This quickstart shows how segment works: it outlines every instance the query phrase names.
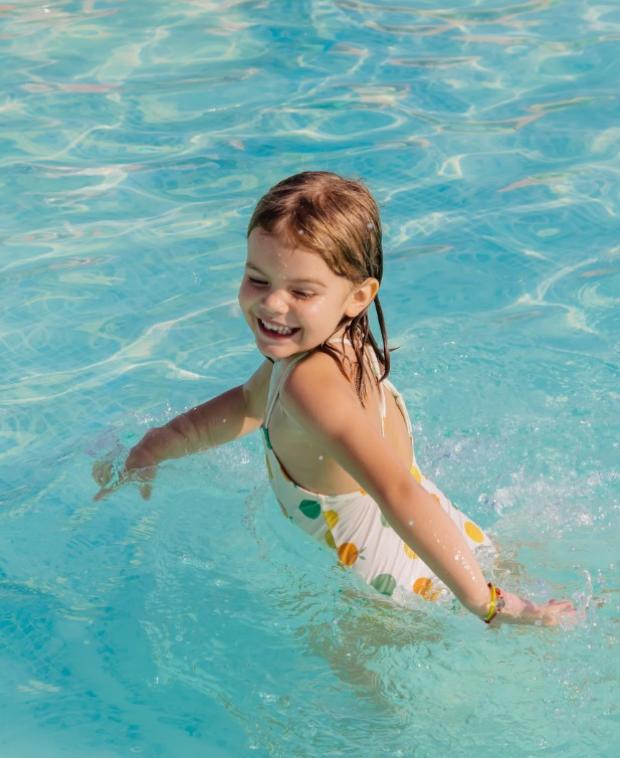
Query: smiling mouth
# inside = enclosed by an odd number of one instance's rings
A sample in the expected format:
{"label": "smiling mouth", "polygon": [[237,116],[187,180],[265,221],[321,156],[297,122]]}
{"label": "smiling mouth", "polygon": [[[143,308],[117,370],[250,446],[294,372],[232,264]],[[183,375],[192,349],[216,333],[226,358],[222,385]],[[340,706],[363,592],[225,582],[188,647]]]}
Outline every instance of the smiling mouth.
{"label": "smiling mouth", "polygon": [[257,318],[260,331],[267,336],[277,339],[284,339],[289,337],[299,331],[299,328],[292,328],[282,325],[265,321],[259,318]]}

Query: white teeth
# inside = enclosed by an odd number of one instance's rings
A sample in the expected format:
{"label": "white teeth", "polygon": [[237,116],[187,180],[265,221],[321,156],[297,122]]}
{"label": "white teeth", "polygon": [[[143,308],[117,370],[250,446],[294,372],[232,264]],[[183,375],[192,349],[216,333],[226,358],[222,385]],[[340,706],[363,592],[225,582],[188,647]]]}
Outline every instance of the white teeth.
{"label": "white teeth", "polygon": [[287,335],[292,333],[292,329],[276,324],[271,323],[260,319],[261,324],[266,328],[270,330],[278,333],[283,335]]}

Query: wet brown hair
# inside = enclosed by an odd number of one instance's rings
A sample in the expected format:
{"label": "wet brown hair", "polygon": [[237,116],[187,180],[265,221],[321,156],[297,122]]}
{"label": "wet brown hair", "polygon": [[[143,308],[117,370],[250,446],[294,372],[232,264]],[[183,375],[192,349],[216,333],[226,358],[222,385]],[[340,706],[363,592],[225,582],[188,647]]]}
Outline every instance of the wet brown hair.
{"label": "wet brown hair", "polygon": [[[366,186],[360,181],[345,178],[333,173],[321,171],[297,173],[277,183],[259,200],[248,225],[247,236],[258,226],[268,233],[282,237],[293,244],[320,255],[334,273],[358,284],[371,277],[381,282],[383,273],[382,233],[378,207]],[[352,319],[345,317],[339,326],[346,324],[345,335],[351,342],[357,359],[355,370],[355,385],[362,403],[365,396],[364,355],[367,343],[372,348],[381,369],[380,381],[386,378],[391,368],[383,312],[377,295],[374,300],[382,342],[381,348],[371,331],[367,309]],[[315,348],[332,356],[344,373],[341,354],[327,342]]]}

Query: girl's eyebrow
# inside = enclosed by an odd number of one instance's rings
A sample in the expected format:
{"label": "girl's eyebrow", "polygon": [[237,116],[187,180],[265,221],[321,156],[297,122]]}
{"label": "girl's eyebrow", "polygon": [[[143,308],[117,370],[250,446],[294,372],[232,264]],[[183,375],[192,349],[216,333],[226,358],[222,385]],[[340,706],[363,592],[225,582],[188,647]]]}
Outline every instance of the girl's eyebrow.
{"label": "girl's eyebrow", "polygon": [[[319,280],[311,278],[303,277],[302,278],[296,279],[291,280],[291,284],[296,285],[305,284],[309,284],[325,288],[325,283]],[[259,267],[252,263],[248,261],[246,264],[246,268],[251,268],[262,276],[266,276]]]}

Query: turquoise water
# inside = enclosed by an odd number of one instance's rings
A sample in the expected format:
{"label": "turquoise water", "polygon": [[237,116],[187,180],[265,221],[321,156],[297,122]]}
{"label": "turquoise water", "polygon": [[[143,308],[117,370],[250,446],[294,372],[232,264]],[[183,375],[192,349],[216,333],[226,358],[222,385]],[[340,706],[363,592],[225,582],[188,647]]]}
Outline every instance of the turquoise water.
{"label": "turquoise water", "polygon": [[[620,4],[577,1],[292,1],[18,0],[0,7],[2,281],[0,432],[0,752],[1,758],[154,756],[467,756],[613,756],[620,741],[618,623],[620,276]],[[268,491],[258,438],[162,466],[150,503],[129,488],[95,504],[91,463],[112,448],[130,445],[150,427],[246,378],[259,361],[234,301],[244,254],[244,228],[257,196],[286,174],[317,167],[364,178],[379,200],[385,224],[386,276],[382,300],[395,353],[393,375],[413,414],[421,468],[501,543],[512,566],[504,584],[537,598],[570,597],[585,613],[574,631],[484,627],[473,617],[426,605],[406,612],[378,602],[325,552],[283,520]]]}

